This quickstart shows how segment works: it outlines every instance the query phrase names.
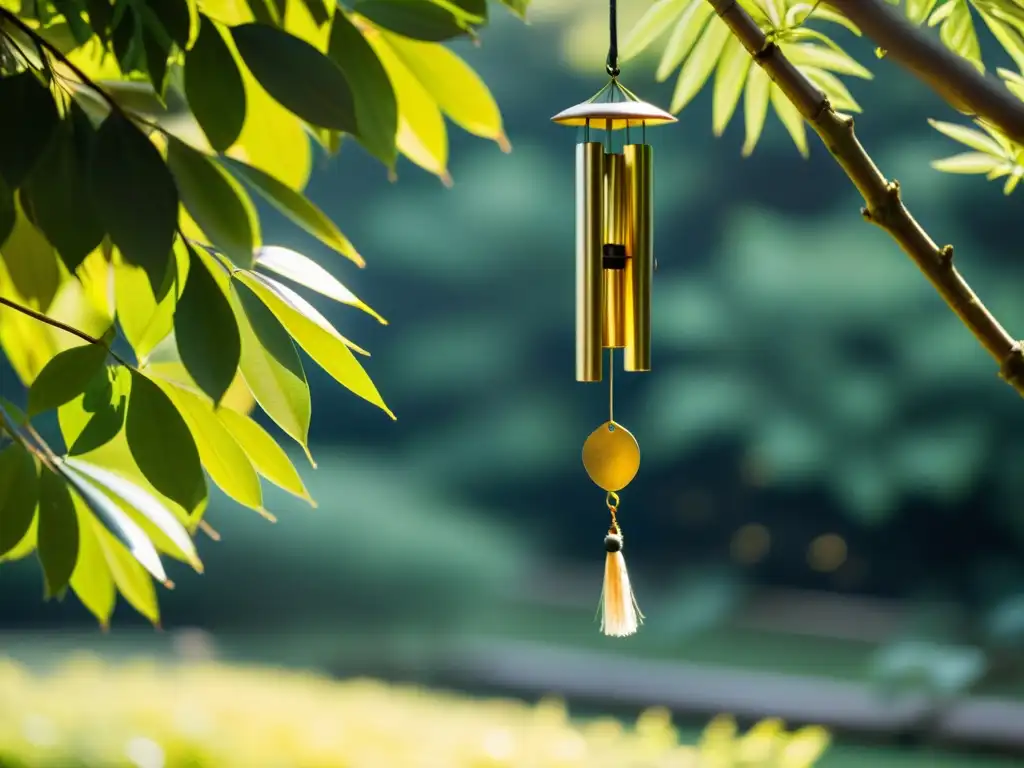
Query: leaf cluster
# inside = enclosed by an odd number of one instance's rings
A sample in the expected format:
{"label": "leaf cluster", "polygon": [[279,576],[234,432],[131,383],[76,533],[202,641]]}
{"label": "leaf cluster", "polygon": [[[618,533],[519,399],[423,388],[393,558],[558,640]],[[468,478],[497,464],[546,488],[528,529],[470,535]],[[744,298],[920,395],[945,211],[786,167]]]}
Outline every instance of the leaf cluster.
{"label": "leaf cluster", "polygon": [[[263,504],[262,480],[313,503],[282,442],[252,414],[254,407],[309,456],[310,392],[304,367],[310,359],[349,391],[394,417],[360,360],[369,353],[341,333],[300,291],[305,290],[386,321],[326,268],[305,254],[265,242],[256,202],[268,204],[348,262],[362,268],[365,259],[329,216],[303,193],[316,149],[333,156],[348,136],[394,175],[401,156],[450,183],[446,119],[507,149],[499,108],[474,69],[444,44],[459,37],[475,37],[490,15],[485,0],[361,0],[350,8],[320,0],[0,0],[0,345],[27,392],[24,412],[7,401],[0,405],[0,561],[39,555],[48,596],[60,596],[69,588],[106,625],[118,593],[154,623],[159,619],[153,580],[170,585],[160,555],[203,569],[192,538],[205,524],[209,478],[231,499],[272,519]],[[63,450],[50,446],[33,424],[55,411]],[[508,0],[509,9],[522,16],[525,2]]]}

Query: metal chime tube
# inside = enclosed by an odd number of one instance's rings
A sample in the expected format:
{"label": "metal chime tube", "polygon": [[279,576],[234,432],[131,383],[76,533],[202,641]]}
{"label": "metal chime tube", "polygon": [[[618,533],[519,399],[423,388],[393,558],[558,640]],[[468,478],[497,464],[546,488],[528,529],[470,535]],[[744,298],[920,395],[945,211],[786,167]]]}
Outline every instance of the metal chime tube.
{"label": "metal chime tube", "polygon": [[602,378],[602,322],[603,308],[602,251],[604,231],[603,218],[603,204],[605,179],[604,146],[599,142],[585,142],[577,145],[576,173],[576,379],[581,382],[600,382]]}
{"label": "metal chime tube", "polygon": [[[604,319],[602,340],[604,348],[624,348],[627,343],[627,328],[629,316],[627,310],[626,260],[621,258],[628,250],[629,213],[628,208],[628,187],[626,169],[626,160],[624,154],[610,153],[605,155],[605,218],[604,237],[605,249],[603,267]],[[610,256],[608,245],[622,246],[614,256]]]}
{"label": "metal chime tube", "polygon": [[624,369],[633,372],[651,371],[651,293],[654,263],[653,256],[653,158],[651,145],[643,144],[629,144],[624,147],[624,155],[628,185],[628,208],[630,216],[630,258],[627,262],[627,284],[630,289],[632,322],[624,356]]}

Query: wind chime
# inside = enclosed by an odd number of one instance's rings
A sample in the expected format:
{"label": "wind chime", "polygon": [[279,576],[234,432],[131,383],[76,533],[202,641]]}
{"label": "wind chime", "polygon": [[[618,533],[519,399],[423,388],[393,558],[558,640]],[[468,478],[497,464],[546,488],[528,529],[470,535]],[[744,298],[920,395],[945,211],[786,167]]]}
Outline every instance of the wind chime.
{"label": "wind chime", "polygon": [[601,631],[606,635],[620,637],[635,634],[643,618],[632,591],[623,556],[623,536],[618,520],[619,492],[629,484],[639,470],[640,450],[633,433],[614,420],[614,369],[616,348],[623,350],[625,372],[651,371],[651,290],[655,263],[653,253],[653,154],[646,135],[648,127],[676,122],[675,116],[639,99],[618,81],[616,0],[609,0],[610,36],[606,70],[611,80],[589,100],[554,115],[553,122],[582,129],[576,152],[576,379],[580,382],[602,382],[603,349],[609,350],[609,419],[587,438],[581,455],[590,479],[607,493],[606,502],[612,520],[605,539],[606,559],[601,605],[602,614]]}

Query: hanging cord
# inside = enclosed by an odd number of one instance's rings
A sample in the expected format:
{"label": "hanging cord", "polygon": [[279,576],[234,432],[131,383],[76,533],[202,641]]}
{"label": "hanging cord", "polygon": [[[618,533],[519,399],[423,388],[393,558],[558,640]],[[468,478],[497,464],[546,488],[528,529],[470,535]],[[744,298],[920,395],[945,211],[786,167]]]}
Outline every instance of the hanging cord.
{"label": "hanging cord", "polygon": [[616,0],[609,0],[609,47],[606,65],[606,71],[610,77],[615,78],[619,75],[620,71],[618,65],[617,28],[617,17]]}

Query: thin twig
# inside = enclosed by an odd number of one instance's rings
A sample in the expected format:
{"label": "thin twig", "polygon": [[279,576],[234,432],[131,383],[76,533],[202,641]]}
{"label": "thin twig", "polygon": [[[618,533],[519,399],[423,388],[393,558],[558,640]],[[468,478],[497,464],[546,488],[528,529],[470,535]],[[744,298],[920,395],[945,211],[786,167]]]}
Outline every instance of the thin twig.
{"label": "thin twig", "polygon": [[0,405],[0,433],[6,432],[27,451],[35,456],[46,466],[52,468],[52,464],[50,458],[53,454],[48,445],[36,433],[36,439],[41,443],[42,449],[32,444],[17,428],[11,421],[2,405]]}
{"label": "thin twig", "polygon": [[842,13],[894,60],[929,86],[955,109],[983,119],[997,128],[1009,139],[1024,145],[1024,103],[995,78],[981,73],[968,61],[949,49],[937,39],[912,24],[899,9],[880,0],[828,0],[828,4]]}
{"label": "thin twig", "polygon": [[5,297],[0,296],[0,305],[6,306],[41,322],[71,334],[86,342],[104,347],[111,356],[121,364],[127,367],[132,367],[127,362],[111,349],[109,345],[102,339],[90,335],[76,328],[37,311],[19,304]]}
{"label": "thin twig", "polygon": [[827,148],[862,195],[866,204],[862,211],[864,218],[885,230],[918,266],[946,302],[1000,366],[1000,376],[1024,396],[1024,356],[1020,343],[1011,336],[988,310],[953,265],[953,246],[939,247],[911,215],[902,201],[898,182],[887,180],[855,136],[853,119],[836,113],[823,93],[789,61],[736,0],[707,0],[769,77],[782,91],[821,138]]}
{"label": "thin twig", "polygon": [[83,84],[95,90],[98,95],[106,101],[112,110],[124,114],[120,106],[113,98],[86,75],[83,70],[75,64],[55,46],[30,27],[14,13],[0,6],[0,18],[5,19],[31,39],[39,48],[43,49],[77,76]]}

